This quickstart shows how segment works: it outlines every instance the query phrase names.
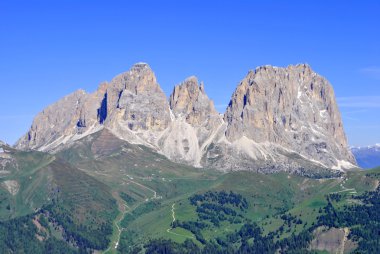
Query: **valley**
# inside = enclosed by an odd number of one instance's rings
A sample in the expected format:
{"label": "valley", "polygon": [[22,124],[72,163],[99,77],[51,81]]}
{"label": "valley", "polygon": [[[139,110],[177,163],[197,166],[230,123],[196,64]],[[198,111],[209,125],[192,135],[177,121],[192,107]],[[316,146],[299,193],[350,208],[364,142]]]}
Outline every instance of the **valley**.
{"label": "valley", "polygon": [[[73,243],[80,239],[76,234],[68,238],[70,225],[59,217],[62,210],[67,211],[68,205],[89,212],[91,205],[86,207],[86,202],[91,202],[90,185],[104,183],[107,190],[105,198],[113,201],[107,206],[113,209],[112,215],[107,215],[112,230],[108,231],[109,239],[106,246],[102,245],[103,253],[126,253],[145,252],[157,244],[171,248],[183,248],[197,250],[212,248],[221,250],[233,243],[229,248],[237,250],[243,246],[240,237],[246,234],[247,226],[257,227],[257,239],[268,242],[268,246],[273,246],[263,252],[272,253],[271,248],[283,248],[298,235],[312,236],[319,226],[320,216],[324,214],[324,210],[330,203],[330,198],[338,198],[333,205],[342,210],[346,206],[363,205],[358,197],[369,191],[377,190],[380,177],[379,170],[365,171],[352,170],[338,176],[310,177],[282,172],[269,174],[241,171],[224,173],[219,171],[193,168],[185,165],[172,162],[148,148],[119,140],[105,130],[91,135],[62,150],[53,156],[37,153],[42,159],[28,172],[22,169],[23,175],[33,176],[45,168],[51,168],[52,172],[65,194],[61,198],[68,200],[54,208],[48,198],[42,204],[48,207],[36,213],[48,219],[50,225],[62,225],[61,233],[48,234],[48,239],[56,239],[56,235]],[[76,168],[93,179],[89,182],[80,179],[77,171],[73,182],[70,167]],[[312,250],[310,246],[323,249],[324,244],[312,245],[310,240],[305,241],[299,248]],[[21,155],[14,150],[10,150],[19,160],[27,160],[36,158],[25,153]],[[346,234],[347,247],[353,248],[357,245],[350,235]],[[86,221],[80,214],[69,213],[72,218],[78,217],[79,221]],[[20,184],[20,194],[24,188],[30,189],[29,185]],[[22,179],[15,175],[2,180]],[[13,214],[14,218],[21,218],[23,214]],[[258,243],[250,239],[247,246]],[[71,166],[65,165],[58,161],[67,161]],[[107,136],[107,143],[99,142]],[[323,232],[318,241],[323,241]],[[59,171],[55,170],[62,167],[66,169]],[[54,204],[55,197],[50,197]],[[87,237],[84,230],[82,237]],[[100,191],[93,189],[94,194]],[[31,209],[27,214],[35,212]],[[79,180],[80,185],[74,184]]]}
{"label": "valley", "polygon": [[[380,176],[379,169],[364,171],[357,167],[355,159],[349,149],[332,87],[326,79],[316,73],[306,64],[290,65],[286,67],[262,66],[248,72],[233,94],[224,115],[218,113],[205,92],[204,84],[192,76],[176,86],[168,100],[161,89],[152,70],[146,63],[137,63],[129,70],[102,84],[91,94],[78,90],[49,106],[36,116],[28,133],[20,139],[14,147],[0,143],[0,230],[6,231],[23,224],[8,237],[0,238],[0,246],[8,253],[18,252],[33,253],[191,253],[321,253],[335,251],[349,253],[355,250],[367,253],[378,249],[376,232],[377,218],[369,207],[377,206]],[[16,235],[25,235],[25,239],[33,244],[32,250]]]}
{"label": "valley", "polygon": [[0,254],[380,254],[380,1],[151,1],[0,1],[0,82],[1,86],[0,111]]}

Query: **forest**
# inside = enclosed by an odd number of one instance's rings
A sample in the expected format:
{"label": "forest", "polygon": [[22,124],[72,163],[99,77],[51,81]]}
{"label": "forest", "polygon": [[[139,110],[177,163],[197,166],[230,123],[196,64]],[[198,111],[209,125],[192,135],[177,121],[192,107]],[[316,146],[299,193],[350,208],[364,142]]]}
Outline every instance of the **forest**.
{"label": "forest", "polygon": [[[335,193],[326,196],[327,204],[324,208],[320,210],[321,215],[317,219],[311,226],[296,235],[293,232],[289,237],[279,238],[282,235],[285,225],[291,226],[304,223],[299,218],[285,213],[280,216],[284,224],[275,231],[264,236],[262,229],[255,223],[251,222],[245,223],[238,231],[228,234],[223,238],[219,237],[214,240],[206,241],[202,235],[202,229],[207,228],[210,222],[214,225],[216,224],[208,217],[202,214],[214,214],[219,221],[222,217],[218,214],[238,216],[222,205],[232,205],[243,209],[249,205],[245,199],[235,193],[217,192],[208,192],[202,195],[198,194],[189,198],[190,202],[197,207],[197,212],[199,216],[199,221],[195,222],[183,222],[177,221],[173,223],[173,227],[181,227],[190,231],[195,235],[197,240],[204,245],[200,247],[188,238],[184,243],[180,244],[166,239],[151,239],[144,247],[148,253],[164,254],[189,253],[209,254],[218,253],[228,254],[261,253],[318,253],[308,249],[309,245],[313,238],[313,231],[317,228],[321,226],[333,227],[337,228],[348,227],[351,229],[348,237],[358,243],[358,246],[354,253],[380,253],[380,186],[374,191],[366,192],[362,195],[353,197],[358,202],[340,207],[333,205],[342,199],[342,195]],[[211,201],[214,205],[204,205]]]}

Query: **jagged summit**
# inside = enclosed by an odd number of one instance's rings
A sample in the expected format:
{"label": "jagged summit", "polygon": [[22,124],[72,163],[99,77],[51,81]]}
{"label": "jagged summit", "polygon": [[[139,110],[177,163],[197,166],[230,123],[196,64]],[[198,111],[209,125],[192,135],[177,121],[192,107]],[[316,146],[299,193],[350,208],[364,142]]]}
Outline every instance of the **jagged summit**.
{"label": "jagged summit", "polygon": [[191,124],[202,124],[208,118],[218,115],[213,102],[208,97],[205,92],[203,83],[199,83],[197,78],[195,76],[191,76],[179,85],[175,86],[171,95],[169,103],[172,111],[175,115],[185,115],[187,120]]}
{"label": "jagged summit", "polygon": [[249,170],[270,171],[285,170],[289,171],[302,170],[312,165],[324,168],[341,169],[355,167],[356,162],[348,148],[342,122],[332,87],[326,79],[315,73],[308,64],[290,65],[284,68],[266,65],[249,72],[236,88],[224,115],[220,115],[207,95],[203,84],[194,75],[175,86],[168,100],[158,83],[154,73],[147,63],[136,63],[129,71],[119,74],[109,82],[102,83],[96,92],[89,94],[79,90],[63,98],[37,115],[28,133],[17,142],[17,147],[23,149],[35,149],[54,152],[85,136],[105,128],[118,137],[132,143],[142,144],[150,147],[172,160],[202,167],[211,167],[224,170]]}
{"label": "jagged summit", "polygon": [[150,70],[150,67],[148,63],[144,62],[137,62],[139,63],[135,63],[131,68],[131,69],[142,68],[149,68]]}
{"label": "jagged summit", "polygon": [[338,166],[339,162],[350,164],[355,164],[355,159],[349,151],[339,111],[335,100],[335,96],[332,87],[326,79],[312,71],[309,65],[298,65],[285,68],[262,67],[248,74],[239,84],[232,97],[224,118],[228,125],[226,136],[229,141],[233,142],[245,137],[257,143],[263,143],[268,142],[276,144],[296,152],[312,160],[316,160],[328,167]]}

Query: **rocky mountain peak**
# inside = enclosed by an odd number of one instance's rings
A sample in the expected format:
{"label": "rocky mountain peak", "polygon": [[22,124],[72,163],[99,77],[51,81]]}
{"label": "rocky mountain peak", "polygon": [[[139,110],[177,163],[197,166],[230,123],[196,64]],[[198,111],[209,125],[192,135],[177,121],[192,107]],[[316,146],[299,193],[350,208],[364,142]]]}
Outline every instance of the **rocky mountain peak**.
{"label": "rocky mountain peak", "polygon": [[112,80],[109,84],[108,87],[109,90],[127,90],[130,92],[137,94],[139,93],[156,92],[163,93],[159,85],[156,80],[155,74],[149,66],[148,64],[144,63],[137,63],[131,67],[131,69],[126,72],[120,74],[114,78]]}
{"label": "rocky mountain peak", "polygon": [[183,82],[175,87],[170,97],[170,102],[169,100],[170,107],[175,116],[181,117],[185,117],[186,121],[190,124],[196,126],[200,126],[211,117],[218,115],[218,114],[214,106],[213,101],[209,99],[204,90],[203,83],[199,83],[197,78],[195,76],[191,76]]}
{"label": "rocky mountain peak", "polygon": [[149,66],[144,63],[137,63],[130,70],[115,77],[110,83],[107,90],[107,103],[108,111],[107,115],[111,116],[112,126],[116,122],[121,123],[121,122],[131,130],[135,131],[140,130],[161,130],[166,128],[171,120],[170,115],[169,107],[166,96],[157,82],[155,75]]}
{"label": "rocky mountain peak", "polygon": [[197,78],[193,76],[187,79],[178,85],[174,87],[173,91],[169,99],[169,103],[172,114],[172,121],[167,130],[165,130],[158,143],[161,151],[169,158],[175,161],[191,164],[195,166],[201,166],[200,162],[205,149],[211,143],[213,137],[218,130],[223,121],[215,109],[213,102],[209,99],[204,90],[203,84],[198,82]]}
{"label": "rocky mountain peak", "polygon": [[34,118],[31,128],[25,136],[18,141],[17,147],[21,149],[41,147],[54,141],[65,135],[70,135],[74,131],[73,127],[77,126],[78,121],[80,117],[82,107],[86,99],[87,93],[83,90],[78,90],[64,97],[60,100],[46,108]]}
{"label": "rocky mountain peak", "polygon": [[308,65],[303,64],[284,68],[265,66],[257,68],[255,72],[251,72],[242,80],[232,96],[224,118],[228,125],[225,137],[232,142],[238,140],[243,136],[258,143],[267,142],[273,142],[298,153],[303,154],[318,161],[323,161],[323,165],[329,166],[337,165],[338,161],[347,161],[355,165],[355,160],[348,148],[346,137],[344,133],[343,126],[333,90],[328,81],[315,73]]}
{"label": "rocky mountain peak", "polygon": [[118,137],[133,143],[146,145],[165,155],[172,160],[193,165],[228,170],[239,170],[243,169],[268,171],[281,170],[302,170],[312,165],[329,169],[338,169],[354,167],[356,162],[348,148],[342,122],[332,87],[326,79],[316,73],[306,64],[291,65],[285,68],[266,65],[249,72],[237,87],[223,117],[217,112],[211,99],[207,95],[203,85],[194,75],[175,86],[168,100],[157,81],[154,73],[146,63],[137,63],[127,71],[116,76],[111,81],[100,84],[96,92],[89,94],[82,90],[78,90],[48,107],[36,116],[28,133],[17,142],[17,148],[26,149],[36,149],[53,152],[60,147],[105,128]]}
{"label": "rocky mountain peak", "polygon": [[145,70],[152,71],[150,67],[147,63],[143,62],[137,62],[139,63],[135,63],[131,68],[131,71],[135,71],[139,72]]}

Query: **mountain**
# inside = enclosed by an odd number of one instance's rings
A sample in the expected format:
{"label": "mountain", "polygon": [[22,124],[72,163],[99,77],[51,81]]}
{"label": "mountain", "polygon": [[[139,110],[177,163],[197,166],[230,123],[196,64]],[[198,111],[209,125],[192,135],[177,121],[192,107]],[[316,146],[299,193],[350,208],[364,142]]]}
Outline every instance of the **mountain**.
{"label": "mountain", "polygon": [[[4,153],[13,160],[13,164],[7,164],[0,179],[0,248],[6,253],[18,252],[29,253],[98,253],[100,249],[107,253],[290,253],[308,250],[349,253],[354,250],[360,253],[377,253],[378,243],[379,203],[380,170],[342,172],[339,177],[316,175],[312,177],[284,172],[269,174],[242,171],[226,173],[210,169],[206,170],[175,162],[156,152],[155,148],[140,144],[134,144],[122,139],[105,127],[98,131],[61,146],[54,154],[35,151],[21,151],[3,145]],[[188,83],[174,98],[185,98],[195,106],[181,108],[181,99],[176,99],[178,108],[173,114],[181,115],[190,122],[202,122],[198,130],[205,131],[213,119],[202,120],[202,115],[195,114],[198,102],[202,101],[202,86],[198,86],[198,100],[184,95],[195,86]],[[373,214],[363,220],[363,214]]]}
{"label": "mountain", "polygon": [[263,172],[286,171],[298,172],[328,170],[332,169],[337,171],[356,167],[356,161],[349,149],[332,87],[327,80],[312,71],[308,65],[299,65],[282,68],[268,66],[260,67],[251,72],[241,81],[233,95],[224,115],[219,114],[205,92],[203,83],[199,83],[196,77],[191,77],[175,87],[168,100],[159,85],[153,72],[146,63],[137,63],[128,71],[117,76],[110,81],[102,83],[94,93],[89,94],[80,89],[48,107],[36,116],[28,133],[17,142],[16,149],[34,149],[55,153],[74,143],[78,140],[102,129],[107,129],[116,136],[131,143],[144,145],[166,156],[170,160],[198,167],[214,168],[222,171],[241,170],[254,170]]}
{"label": "mountain", "polygon": [[[348,233],[359,234],[344,227],[338,220],[331,229],[324,226],[326,222],[319,219],[332,204],[335,209],[354,204],[352,200],[358,200],[368,191],[376,189],[378,185],[379,169],[372,172],[356,171],[346,172],[340,177],[316,179],[282,172],[270,174],[262,174],[242,171],[225,173],[211,170],[203,170],[170,161],[166,157],[143,145],[131,144],[118,138],[106,128],[81,139],[59,151],[56,156],[71,163],[109,186],[123,198],[125,194],[128,199],[118,199],[119,204],[127,204],[127,211],[118,226],[123,229],[118,239],[118,252],[125,253],[141,252],[146,253],[162,253],[168,249],[182,253],[212,253],[209,249],[222,251],[229,248],[229,253],[240,253],[232,250],[238,246],[245,246],[240,241],[244,239],[243,235],[257,224],[255,240],[266,241],[266,246],[273,248],[259,253],[276,253],[277,248],[298,250],[304,248],[315,250],[327,250],[332,253],[338,250],[348,252],[357,248],[357,241],[347,237]],[[263,246],[258,243],[253,245],[256,251]],[[196,251],[196,246],[206,252]],[[359,212],[350,218],[361,216]],[[283,239],[276,244],[278,238]],[[331,221],[335,220],[331,214]]]}
{"label": "mountain", "polygon": [[[293,161],[289,161],[289,153],[296,154],[307,160],[326,168],[340,169],[353,167],[356,163],[354,158],[348,148],[347,141],[343,128],[341,117],[337,105],[332,87],[326,79],[317,74],[307,65],[298,65],[285,68],[280,68],[269,66],[259,67],[254,71],[250,71],[246,77],[242,80],[235,91],[227,108],[224,118],[227,125],[225,137],[227,141],[253,158],[258,158],[262,161],[272,161],[272,165],[292,165]],[[240,155],[236,160],[241,160]]]}
{"label": "mountain", "polygon": [[[313,178],[281,172],[270,174],[243,171],[224,173],[217,171],[199,169],[173,162],[151,148],[121,140],[107,129],[103,129],[80,139],[56,153],[57,157],[70,163],[110,187],[117,200],[122,217],[117,217],[118,228],[114,229],[115,237],[110,247],[120,253],[165,253],[170,250],[175,253],[215,253],[211,250],[223,250],[227,253],[243,253],[238,248],[247,248],[264,253],[278,253],[279,248],[285,253],[303,249],[348,253],[354,249],[361,252],[370,246],[377,246],[370,233],[363,241],[362,235],[371,223],[377,223],[380,217],[374,216],[373,220],[361,221],[362,209],[366,209],[367,205],[361,205],[369,194],[367,191],[379,190],[379,170],[345,172],[341,177]],[[352,219],[351,224],[347,224],[341,218]],[[371,196],[372,202],[376,205],[378,198]],[[334,211],[343,217],[334,218]],[[250,244],[243,244],[248,238]],[[355,210],[350,208],[357,203]],[[353,237],[348,237],[351,231]]]}
{"label": "mountain", "polygon": [[362,147],[352,147],[351,150],[355,157],[358,163],[358,164],[361,168],[368,169],[378,167],[380,166],[380,144],[376,144],[372,146]]}

